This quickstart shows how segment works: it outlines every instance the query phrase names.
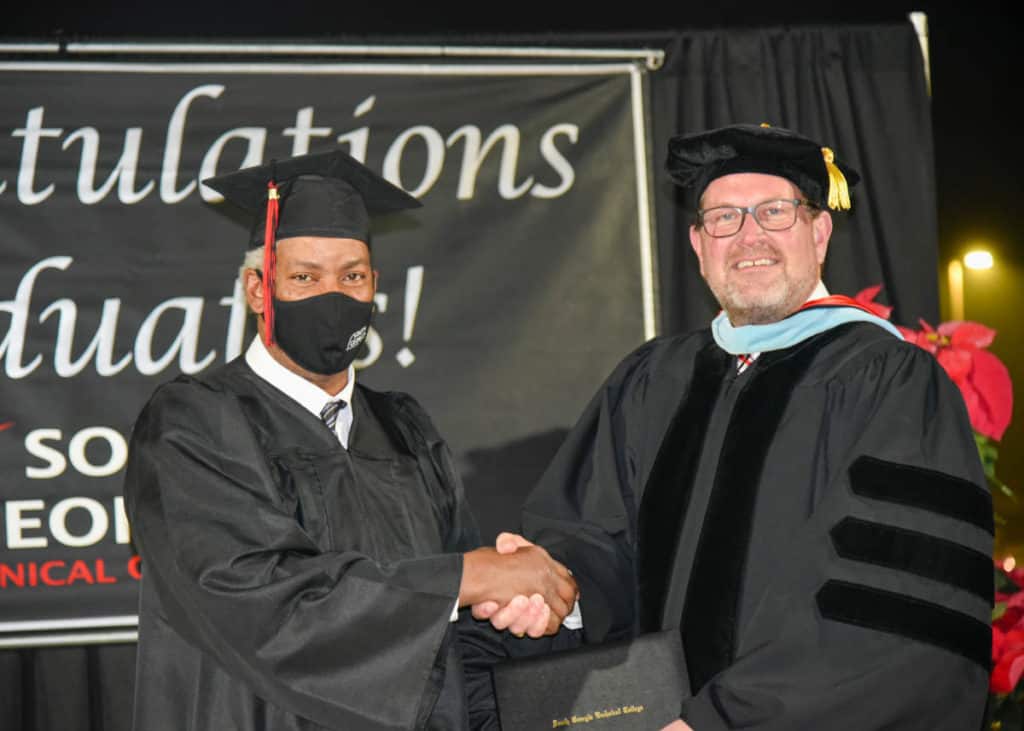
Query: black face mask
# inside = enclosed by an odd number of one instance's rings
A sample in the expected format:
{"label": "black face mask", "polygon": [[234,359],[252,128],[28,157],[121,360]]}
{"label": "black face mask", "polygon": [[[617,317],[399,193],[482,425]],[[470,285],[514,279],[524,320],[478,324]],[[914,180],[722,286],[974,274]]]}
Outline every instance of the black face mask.
{"label": "black face mask", "polygon": [[285,301],[274,298],[274,338],[284,352],[298,364],[311,372],[323,375],[332,375],[344,371],[355,358],[360,346],[366,338],[374,306],[373,302],[363,302],[337,292],[332,292],[299,300]]}

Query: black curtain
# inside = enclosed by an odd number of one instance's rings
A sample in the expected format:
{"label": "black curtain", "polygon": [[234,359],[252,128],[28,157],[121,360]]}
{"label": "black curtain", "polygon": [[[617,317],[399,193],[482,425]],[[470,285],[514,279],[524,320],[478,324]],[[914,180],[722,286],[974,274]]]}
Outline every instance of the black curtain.
{"label": "black curtain", "polygon": [[[764,123],[793,128],[832,147],[838,156],[860,171],[864,180],[854,191],[855,208],[851,216],[840,214],[826,263],[825,282],[833,293],[851,294],[878,282],[885,286],[880,300],[895,306],[894,321],[911,324],[921,317],[937,322],[937,222],[930,111],[921,51],[912,25],[906,23],[880,26],[798,27],[570,37],[546,36],[528,45],[626,47],[639,45],[666,50],[665,66],[650,75],[650,104],[659,265],[658,279],[663,333],[673,333],[703,327],[718,309],[701,279],[688,241],[686,216],[662,167],[669,136],[739,122]],[[4,729],[27,731],[125,731],[130,728],[135,648],[130,644],[0,651],[0,723]]]}

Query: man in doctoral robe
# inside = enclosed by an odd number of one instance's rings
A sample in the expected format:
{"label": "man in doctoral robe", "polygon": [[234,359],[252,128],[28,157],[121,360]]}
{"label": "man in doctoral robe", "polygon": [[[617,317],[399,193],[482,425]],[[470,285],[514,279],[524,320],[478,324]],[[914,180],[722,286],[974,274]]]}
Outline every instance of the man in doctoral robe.
{"label": "man in doctoral robe", "polygon": [[418,202],[339,150],[278,161],[204,182],[255,215],[251,246],[242,275],[248,304],[258,317],[259,333],[243,357],[196,377],[182,376],[156,389],[133,429],[125,486],[128,513],[143,566],[134,722],[136,731],[268,731],[468,728],[466,691],[456,629],[459,607],[489,599],[504,605],[516,595],[529,596],[552,616],[552,632],[575,601],[576,587],[568,572],[541,549],[504,556],[482,547],[449,451],[425,411],[407,394],[372,390],[357,382],[352,362],[369,329],[377,278],[370,259],[370,216],[418,206]]}
{"label": "man in doctoral robe", "polygon": [[[570,568],[579,584],[584,641],[595,643],[678,627],[690,678],[678,718],[668,729],[765,731],[903,729],[959,731],[979,729],[987,696],[993,591],[991,502],[961,395],[931,353],[903,341],[894,328],[847,297],[830,296],[819,278],[832,230],[831,211],[851,208],[850,189],[859,177],[828,148],[785,128],[738,125],[671,139],[667,167],[695,210],[689,237],[703,276],[723,309],[708,330],[655,339],[626,357],[596,394],[524,506],[523,533]],[[476,613],[510,621],[509,611],[490,604]],[[507,534],[498,540],[513,548],[527,541]]]}

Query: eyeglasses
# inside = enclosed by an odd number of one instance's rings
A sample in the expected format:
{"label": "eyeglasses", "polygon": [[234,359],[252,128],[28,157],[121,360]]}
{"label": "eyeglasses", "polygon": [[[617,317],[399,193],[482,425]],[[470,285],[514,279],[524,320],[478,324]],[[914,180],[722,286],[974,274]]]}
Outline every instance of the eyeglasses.
{"label": "eyeglasses", "polygon": [[745,221],[746,214],[750,213],[754,219],[765,231],[781,231],[791,228],[796,222],[798,207],[803,206],[814,208],[808,201],[797,199],[774,199],[748,207],[734,206],[719,206],[697,211],[699,224],[710,236],[718,238],[732,236],[739,232]]}

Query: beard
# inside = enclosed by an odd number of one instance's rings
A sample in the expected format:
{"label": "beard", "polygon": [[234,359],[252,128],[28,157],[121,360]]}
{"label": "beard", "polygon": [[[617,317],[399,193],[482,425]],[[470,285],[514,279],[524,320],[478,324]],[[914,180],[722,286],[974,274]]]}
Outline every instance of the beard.
{"label": "beard", "polygon": [[776,280],[759,286],[757,282],[740,282],[725,276],[721,282],[708,283],[714,295],[727,314],[732,325],[737,326],[775,323],[795,312],[807,300],[820,278],[820,271],[815,267],[792,275],[784,270]]}

